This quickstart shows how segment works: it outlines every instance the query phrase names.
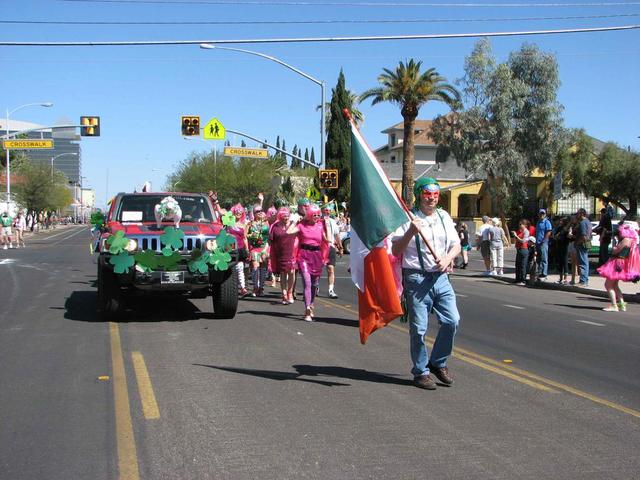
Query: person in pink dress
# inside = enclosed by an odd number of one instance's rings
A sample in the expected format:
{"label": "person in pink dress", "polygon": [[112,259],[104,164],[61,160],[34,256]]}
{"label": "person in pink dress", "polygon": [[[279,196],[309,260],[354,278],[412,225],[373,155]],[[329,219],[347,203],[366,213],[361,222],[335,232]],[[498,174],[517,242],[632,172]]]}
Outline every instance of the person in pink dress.
{"label": "person in pink dress", "polygon": [[235,238],[238,252],[238,261],[235,267],[241,296],[246,296],[248,292],[246,288],[245,277],[244,272],[245,264],[248,260],[249,256],[247,246],[248,247],[246,217],[246,210],[239,202],[230,209],[236,220],[235,226],[226,226],[226,231]]}
{"label": "person in pink dress", "polygon": [[307,209],[303,220],[295,227],[290,231],[297,234],[298,242],[297,262],[304,289],[304,295],[305,311],[304,320],[309,322],[313,321],[314,309],[314,302],[320,277],[322,273],[325,261],[324,257],[328,250],[328,242],[320,208],[316,205],[311,204]]}
{"label": "person in pink dress", "polygon": [[611,305],[602,310],[610,312],[626,311],[626,306],[619,285],[619,281],[638,281],[640,278],[640,254],[638,251],[638,233],[630,226],[622,223],[618,228],[616,235],[618,242],[612,250],[610,259],[597,269],[598,273],[605,278],[605,288],[611,300]]}
{"label": "person in pink dress", "polygon": [[294,223],[290,220],[290,211],[288,207],[281,207],[278,211],[277,216],[277,220],[272,226],[270,230],[269,240],[270,250],[270,263],[271,269],[274,275],[279,275],[280,279],[282,294],[282,305],[294,303],[293,292],[295,285],[295,279],[297,239],[297,234]]}

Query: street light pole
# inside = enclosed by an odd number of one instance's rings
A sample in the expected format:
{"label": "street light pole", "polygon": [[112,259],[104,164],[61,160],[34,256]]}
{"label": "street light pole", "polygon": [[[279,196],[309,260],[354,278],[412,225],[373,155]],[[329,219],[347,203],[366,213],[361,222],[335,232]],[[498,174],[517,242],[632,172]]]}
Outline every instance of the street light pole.
{"label": "street light pole", "polygon": [[[5,127],[6,133],[6,138],[9,139],[9,116],[16,111],[25,107],[32,106],[37,106],[50,107],[54,104],[50,102],[35,102],[22,105],[15,108],[10,111],[7,107],[6,112],[6,123]],[[6,200],[7,206],[7,212],[10,208],[10,149],[5,147],[6,155],[6,172],[7,178],[6,182],[7,186],[7,196]]]}
{"label": "street light pole", "polygon": [[54,161],[55,159],[66,155],[70,155],[77,156],[78,154],[74,152],[65,152],[67,153],[62,153],[51,158],[51,177],[53,181],[53,175]]}
{"label": "street light pole", "polygon": [[228,47],[222,47],[217,45],[202,43],[199,48],[206,49],[214,49],[234,51],[244,53],[261,57],[279,64],[289,69],[320,86],[321,90],[321,126],[320,130],[321,134],[320,148],[321,158],[321,164],[322,168],[326,168],[325,159],[325,118],[326,114],[325,99],[325,82],[317,79],[277,58],[262,53],[244,49]]}

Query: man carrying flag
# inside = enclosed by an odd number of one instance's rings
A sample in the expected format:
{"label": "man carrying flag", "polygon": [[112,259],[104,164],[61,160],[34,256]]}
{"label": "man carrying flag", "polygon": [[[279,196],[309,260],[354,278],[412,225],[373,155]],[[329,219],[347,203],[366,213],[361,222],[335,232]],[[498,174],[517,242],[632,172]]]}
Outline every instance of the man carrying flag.
{"label": "man carrying flag", "polygon": [[[453,261],[460,252],[460,240],[453,221],[447,212],[437,208],[441,188],[434,178],[421,178],[415,182],[414,190],[415,206],[413,219],[399,228],[392,237],[392,253],[396,256],[402,255],[403,282],[410,326],[410,352],[413,365],[414,386],[432,391],[437,385],[428,373],[433,373],[442,384],[450,386],[454,383],[445,363],[452,352],[454,338],[460,318],[457,307],[455,294],[449,280],[448,272]],[[427,330],[429,314],[433,311],[441,325],[429,357],[424,340]],[[425,244],[425,238],[432,247]]]}

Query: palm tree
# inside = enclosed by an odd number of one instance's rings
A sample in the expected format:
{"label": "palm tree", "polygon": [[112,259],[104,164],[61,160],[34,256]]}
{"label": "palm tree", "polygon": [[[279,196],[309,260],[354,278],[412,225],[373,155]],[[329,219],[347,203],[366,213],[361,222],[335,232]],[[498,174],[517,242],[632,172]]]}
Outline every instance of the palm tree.
{"label": "palm tree", "polygon": [[411,59],[406,64],[401,61],[395,71],[384,68],[382,74],[377,77],[381,86],[370,89],[361,94],[359,98],[360,102],[373,97],[372,105],[385,101],[399,105],[404,122],[402,195],[407,205],[411,205],[413,194],[412,189],[413,181],[415,121],[421,106],[430,101],[439,101],[451,106],[460,101],[460,94],[454,87],[446,82],[446,78],[439,75],[435,68],[430,68],[421,74],[420,69],[422,62]]}

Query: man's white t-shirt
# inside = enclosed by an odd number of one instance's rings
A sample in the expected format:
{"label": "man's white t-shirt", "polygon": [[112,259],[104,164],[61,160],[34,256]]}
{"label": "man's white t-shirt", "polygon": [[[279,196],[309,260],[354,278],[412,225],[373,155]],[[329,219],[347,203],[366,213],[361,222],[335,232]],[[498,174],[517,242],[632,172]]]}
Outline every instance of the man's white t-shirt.
{"label": "man's white t-shirt", "polygon": [[485,241],[490,241],[490,229],[494,226],[490,223],[485,223],[481,225],[476,234],[476,236],[480,238],[480,240]]}
{"label": "man's white t-shirt", "polygon": [[330,217],[323,217],[324,222],[328,219],[328,224],[326,224],[325,228],[327,232],[329,239],[329,244],[333,246],[337,246],[335,240],[336,235],[340,236],[340,228],[337,223],[334,219]]}
{"label": "man's white t-shirt", "polygon": [[[460,243],[460,239],[456,230],[455,225],[449,214],[443,210],[438,210],[428,217],[420,211],[415,215],[422,220],[422,232],[429,241],[434,249],[438,257],[442,258],[455,245]],[[408,244],[403,254],[402,268],[422,270],[417,253],[417,250],[414,235]],[[431,272],[438,270],[435,260],[429,252],[422,238],[420,238],[420,248],[424,264],[424,270]],[[391,240],[392,242],[403,237],[405,233],[410,227],[410,222],[408,222],[396,230],[392,235]]]}

